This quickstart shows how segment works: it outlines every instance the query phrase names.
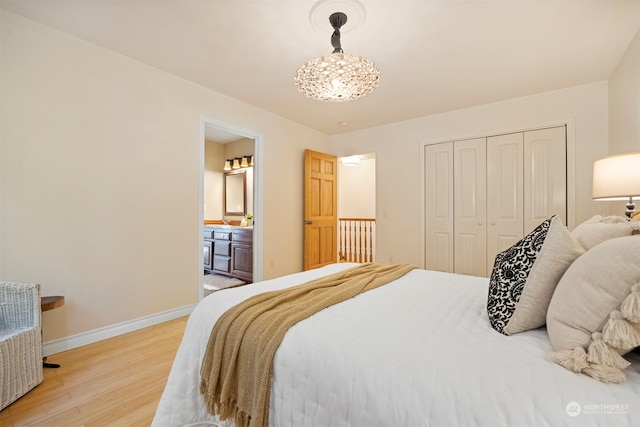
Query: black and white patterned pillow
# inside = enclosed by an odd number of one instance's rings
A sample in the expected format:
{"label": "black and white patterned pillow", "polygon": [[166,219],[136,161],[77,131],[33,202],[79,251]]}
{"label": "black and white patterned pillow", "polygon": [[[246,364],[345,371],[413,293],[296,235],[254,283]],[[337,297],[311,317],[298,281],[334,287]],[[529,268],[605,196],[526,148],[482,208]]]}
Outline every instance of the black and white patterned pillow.
{"label": "black and white patterned pillow", "polygon": [[504,329],[516,309],[530,272],[542,247],[552,220],[548,219],[538,226],[529,234],[510,248],[500,253],[496,257],[490,280],[487,308],[490,321],[493,328],[505,335]]}
{"label": "black and white patterned pillow", "polygon": [[540,327],[545,324],[547,311],[555,288],[566,270],[584,251],[582,247],[562,223],[560,219],[554,215],[539,226],[509,249],[497,255],[489,284],[487,311],[492,327],[501,333],[509,335]]}

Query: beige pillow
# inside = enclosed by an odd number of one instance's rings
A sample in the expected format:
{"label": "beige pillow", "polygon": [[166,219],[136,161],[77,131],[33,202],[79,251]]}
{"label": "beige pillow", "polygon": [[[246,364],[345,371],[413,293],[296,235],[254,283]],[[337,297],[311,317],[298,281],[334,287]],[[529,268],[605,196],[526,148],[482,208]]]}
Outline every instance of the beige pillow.
{"label": "beige pillow", "polygon": [[[555,358],[558,363],[577,372],[594,369],[594,365],[606,365],[594,351],[608,351],[608,358],[613,360],[618,353],[623,354],[640,344],[640,261],[640,235],[632,235],[607,240],[595,246],[580,257],[568,268],[558,284],[549,305],[546,320],[549,337],[555,351],[574,351],[573,355],[564,352]],[[609,381],[620,382],[624,377],[609,370],[606,375],[611,374]],[[622,368],[627,365],[618,359],[611,368]],[[587,353],[585,361],[575,364],[579,354]],[[605,374],[601,372],[594,373],[586,372],[595,377]],[[570,358],[572,367],[566,365]],[[592,343],[597,348],[592,351]],[[624,335],[623,339],[619,338],[620,333]],[[608,350],[613,349],[616,354]]]}
{"label": "beige pillow", "polygon": [[639,227],[629,223],[626,218],[619,216],[605,216],[597,215],[582,223],[575,228],[571,234],[587,251],[599,243],[609,239],[631,235],[634,229]]}

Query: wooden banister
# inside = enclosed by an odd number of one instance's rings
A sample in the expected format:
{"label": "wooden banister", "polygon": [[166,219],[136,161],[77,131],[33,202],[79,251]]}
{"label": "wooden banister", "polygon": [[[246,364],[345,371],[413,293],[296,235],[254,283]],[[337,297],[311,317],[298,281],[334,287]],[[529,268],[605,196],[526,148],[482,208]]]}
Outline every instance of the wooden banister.
{"label": "wooden banister", "polygon": [[375,218],[338,218],[338,235],[339,251],[338,255],[341,262],[356,262],[360,263],[373,262],[375,257]]}

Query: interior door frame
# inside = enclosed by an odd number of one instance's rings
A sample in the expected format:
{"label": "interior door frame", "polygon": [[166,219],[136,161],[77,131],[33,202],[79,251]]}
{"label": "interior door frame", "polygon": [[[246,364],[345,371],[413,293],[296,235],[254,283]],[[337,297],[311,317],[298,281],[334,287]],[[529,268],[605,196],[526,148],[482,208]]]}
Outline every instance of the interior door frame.
{"label": "interior door frame", "polygon": [[262,255],[263,251],[263,181],[263,167],[264,163],[263,148],[263,133],[239,126],[203,115],[200,115],[200,136],[199,141],[198,164],[199,171],[198,176],[198,241],[193,244],[197,247],[198,259],[198,301],[204,297],[204,273],[203,264],[204,260],[202,247],[204,238],[204,177],[205,143],[205,130],[207,126],[215,127],[220,129],[247,138],[254,139],[254,165],[253,178],[254,182],[253,207],[253,214],[257,221],[258,226],[253,229],[253,282],[262,281],[263,265]]}

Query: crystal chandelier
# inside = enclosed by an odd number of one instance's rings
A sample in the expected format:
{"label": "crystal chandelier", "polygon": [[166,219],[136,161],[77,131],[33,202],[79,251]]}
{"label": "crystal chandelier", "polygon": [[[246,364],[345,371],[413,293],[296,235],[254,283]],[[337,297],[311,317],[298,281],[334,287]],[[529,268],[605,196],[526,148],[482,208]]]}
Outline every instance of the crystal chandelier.
{"label": "crystal chandelier", "polygon": [[347,15],[341,12],[335,12],[329,18],[330,24],[334,30],[330,40],[334,49],[332,53],[310,60],[297,70],[294,81],[299,91],[308,97],[323,101],[336,102],[344,102],[357,99],[371,92],[379,83],[380,72],[374,63],[362,57],[344,53],[341,47],[340,36],[340,29],[347,21]]}

